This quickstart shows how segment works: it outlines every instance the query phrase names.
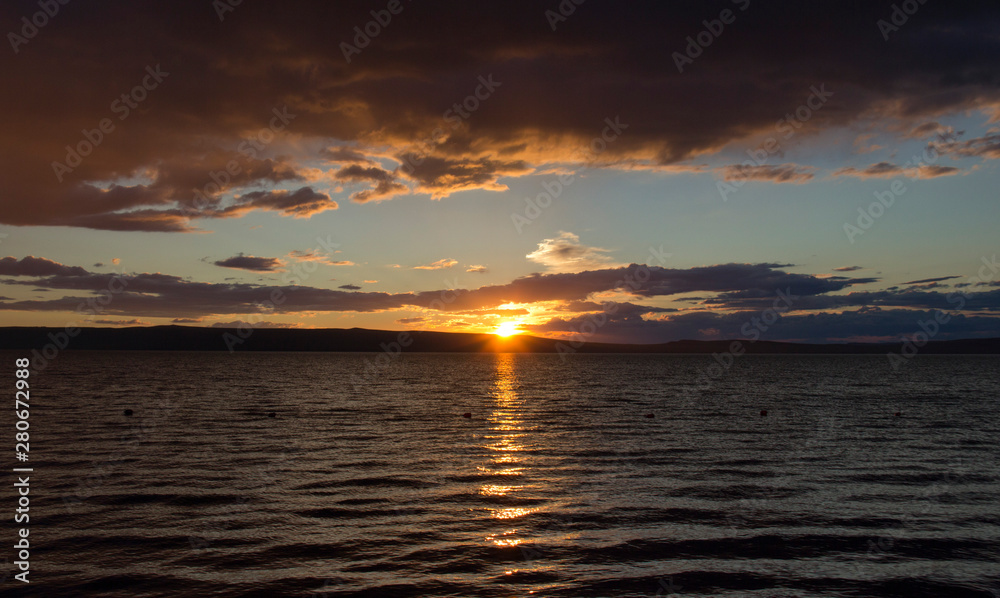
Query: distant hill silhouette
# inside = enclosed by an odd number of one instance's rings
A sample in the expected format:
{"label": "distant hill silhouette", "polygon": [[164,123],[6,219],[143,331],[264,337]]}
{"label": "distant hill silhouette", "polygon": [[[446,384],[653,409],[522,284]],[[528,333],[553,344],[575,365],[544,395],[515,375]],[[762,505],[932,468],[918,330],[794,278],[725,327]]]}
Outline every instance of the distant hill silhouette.
{"label": "distant hill silhouette", "polygon": [[[507,351],[513,352],[644,353],[707,354],[728,352],[734,340],[706,341],[686,340],[657,344],[625,344],[589,343],[574,345],[564,341],[522,335],[506,338],[485,334],[415,331],[408,332],[361,329],[232,329],[177,326],[154,326],[122,328],[81,328],[75,336],[69,337],[64,328],[28,327],[0,327],[0,350],[42,350],[46,345],[73,350],[160,350],[241,351],[349,351],[462,352]],[[901,350],[902,343],[805,344],[767,341],[749,342],[741,339],[741,348],[750,354],[875,354]],[[920,354],[1000,354],[1000,338],[931,341],[919,349]]]}

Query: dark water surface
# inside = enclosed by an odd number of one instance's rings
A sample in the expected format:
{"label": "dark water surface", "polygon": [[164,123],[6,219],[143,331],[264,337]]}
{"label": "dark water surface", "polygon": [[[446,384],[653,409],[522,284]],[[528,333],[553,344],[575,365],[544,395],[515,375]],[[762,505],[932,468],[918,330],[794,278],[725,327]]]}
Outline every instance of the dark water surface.
{"label": "dark water surface", "polygon": [[[743,356],[711,386],[696,382],[712,357],[640,355],[409,354],[365,372],[374,354],[263,354],[67,352],[31,379],[31,585],[4,581],[6,595],[71,596],[720,596],[725,597],[1000,596],[1000,357],[919,356],[895,373],[884,356]],[[14,525],[5,514],[3,557],[13,562]],[[11,513],[16,499],[8,482],[0,498]],[[13,414],[3,414],[5,436],[12,446]]]}

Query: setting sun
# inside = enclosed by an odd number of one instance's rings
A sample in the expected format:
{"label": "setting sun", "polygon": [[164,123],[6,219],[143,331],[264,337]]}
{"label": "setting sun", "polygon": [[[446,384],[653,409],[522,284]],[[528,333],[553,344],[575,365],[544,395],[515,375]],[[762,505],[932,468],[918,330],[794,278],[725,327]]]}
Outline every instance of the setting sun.
{"label": "setting sun", "polygon": [[496,329],[494,333],[495,334],[502,337],[507,337],[518,334],[521,332],[518,328],[519,322],[507,321],[499,325]]}

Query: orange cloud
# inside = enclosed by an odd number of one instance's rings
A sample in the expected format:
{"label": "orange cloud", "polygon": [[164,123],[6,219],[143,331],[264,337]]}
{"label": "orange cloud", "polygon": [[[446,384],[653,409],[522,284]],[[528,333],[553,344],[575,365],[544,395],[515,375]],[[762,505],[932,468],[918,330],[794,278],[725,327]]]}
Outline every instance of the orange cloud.
{"label": "orange cloud", "polygon": [[458,261],[453,259],[444,258],[426,265],[414,266],[413,269],[422,270],[437,270],[450,268],[458,264]]}

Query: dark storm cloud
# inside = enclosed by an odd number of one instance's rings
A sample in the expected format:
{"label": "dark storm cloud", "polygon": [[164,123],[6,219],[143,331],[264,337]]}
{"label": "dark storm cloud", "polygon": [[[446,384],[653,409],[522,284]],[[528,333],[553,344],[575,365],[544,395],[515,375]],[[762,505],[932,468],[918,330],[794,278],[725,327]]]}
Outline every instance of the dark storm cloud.
{"label": "dark storm cloud", "polygon": [[[876,23],[892,12],[883,2],[747,3],[745,12],[732,2],[583,4],[553,31],[544,11],[552,5],[523,1],[496,3],[442,2],[409,5],[348,64],[339,45],[354,38],[353,26],[369,21],[371,4],[326,2],[240,3],[220,21],[210,3],[112,2],[67,5],[37,36],[0,57],[8,93],[0,97],[6,141],[0,148],[0,223],[77,226],[114,230],[192,231],[191,219],[241,216],[259,208],[290,216],[308,216],[335,206],[328,198],[301,210],[280,207],[282,198],[264,196],[235,210],[213,205],[224,195],[247,192],[246,185],[296,179],[315,186],[315,175],[301,165],[315,159],[363,165],[377,146],[388,156],[427,158],[402,175],[417,183],[416,191],[442,197],[464,189],[504,190],[503,177],[520,176],[547,162],[575,159],[601,131],[605,118],[619,117],[630,126],[600,157],[600,162],[671,165],[766,130],[804,103],[815,85],[835,93],[798,130],[804,133],[856,122],[877,114],[917,129],[946,112],[998,104],[1000,93],[997,31],[1000,5],[980,2],[928,2],[886,41]],[[722,8],[734,9],[737,18],[680,74],[674,59]],[[104,118],[113,126],[60,182],[53,167],[96,131]],[[142,83],[148,68],[169,73],[122,119],[114,104]],[[954,155],[996,157],[996,139],[992,136],[943,148]],[[35,0],[17,0],[0,5],[0,21],[13,25],[39,9]],[[485,98],[476,95],[480,76],[503,82]],[[250,162],[272,159],[275,173],[263,177]],[[225,168],[233,159],[241,170],[225,181]],[[198,191],[209,207],[191,210]]]}
{"label": "dark storm cloud", "polygon": [[[773,306],[779,293],[791,293],[791,308],[763,339],[806,341],[880,339],[917,332],[919,320],[929,320],[937,310],[953,316],[939,338],[1000,335],[1000,289],[975,293],[898,289],[874,292],[833,293],[874,279],[826,278],[783,272],[780,264],[728,264],[679,270],[635,265],[587,272],[535,275],[473,290],[442,290],[396,294],[325,289],[298,285],[273,285],[195,282],[159,272],[127,275],[93,273],[40,258],[5,258],[0,265],[10,277],[0,283],[76,292],[56,300],[0,300],[0,310],[77,312],[104,295],[101,313],[112,317],[168,317],[176,322],[195,323],[208,316],[231,314],[293,314],[305,312],[370,312],[420,308],[455,314],[525,316],[525,310],[496,309],[507,302],[564,301],[563,310],[579,314],[568,318],[554,318],[542,325],[523,327],[536,334],[572,334],[601,314],[608,319],[590,340],[622,342],[660,342],[690,338],[739,338],[747,334],[746,324]],[[719,293],[704,302],[727,311],[693,312],[626,302],[597,303],[591,295],[618,289],[640,297],[668,296],[695,290]]]}
{"label": "dark storm cloud", "polygon": [[355,290],[359,290],[363,287],[357,285],[349,284],[344,284],[346,285],[341,285],[338,287],[339,289],[350,290],[354,291]]}
{"label": "dark storm cloud", "polygon": [[476,159],[452,159],[441,157],[424,157],[413,154],[404,154],[398,157],[406,165],[410,165],[404,171],[409,178],[419,182],[417,191],[430,193],[433,198],[441,198],[458,191],[477,189],[484,189],[498,191],[507,190],[506,186],[498,183],[498,179],[503,176],[526,174],[532,169],[522,160],[507,161],[484,158]]}
{"label": "dark storm cloud", "polygon": [[76,266],[67,266],[48,259],[31,256],[27,256],[19,260],[13,257],[9,256],[0,259],[0,275],[13,276],[29,276],[33,277],[50,276],[83,276],[89,274],[84,268]]}
{"label": "dark storm cloud", "polygon": [[187,202],[192,198],[202,199],[203,207],[218,203],[207,199],[216,199],[220,193],[247,185],[274,184],[304,180],[303,175],[299,174],[292,165],[279,160],[250,158],[244,155],[214,150],[173,157],[176,161],[160,164],[156,170],[156,177],[147,189],[167,194],[170,198],[184,202],[185,206],[191,208],[195,202]]}
{"label": "dark storm cloud", "polygon": [[[180,181],[166,181],[161,178],[171,174],[161,170],[152,184],[131,186],[111,185],[107,190],[83,183],[70,186],[61,200],[63,208],[56,214],[44,217],[49,224],[118,231],[190,232],[196,229],[189,224],[191,220],[199,218],[226,218],[239,217],[253,210],[275,211],[287,216],[306,217],[323,211],[337,209],[338,205],[328,195],[315,192],[308,186],[292,192],[285,190],[251,192],[235,198],[223,206],[221,192],[215,193],[210,178],[205,178],[208,192],[197,196],[199,189],[182,187]],[[283,169],[273,170],[270,160],[256,164],[263,167],[263,171],[252,172],[243,182],[247,184],[265,182],[274,183],[301,178]],[[178,206],[166,209],[139,209],[145,205],[168,205]],[[236,189],[235,184],[231,183],[220,188],[224,191]],[[39,224],[29,220],[17,224]],[[43,217],[39,211],[33,218]]]}
{"label": "dark storm cloud", "polygon": [[951,276],[947,276],[932,278],[910,281],[902,283],[900,284],[909,285],[913,285],[918,284],[939,282],[957,278],[961,276],[953,275]]}
{"label": "dark storm cloud", "polygon": [[674,270],[659,268],[649,268],[653,275],[649,283],[642,286],[635,294],[644,296],[668,295],[698,291],[715,291],[734,297],[754,297],[773,296],[775,291],[780,289],[791,294],[809,296],[838,291],[854,285],[877,282],[878,278],[851,278],[837,276],[822,278],[806,274],[787,273],[779,269],[789,264],[732,264],[726,264],[691,268],[686,270]]}
{"label": "dark storm cloud", "polygon": [[375,164],[373,160],[356,149],[344,146],[336,146],[322,149],[319,153],[321,157],[336,163],[344,163]]}
{"label": "dark storm cloud", "polygon": [[279,258],[248,256],[241,253],[236,256],[214,262],[216,266],[254,271],[275,271],[282,267],[282,262]]}
{"label": "dark storm cloud", "polygon": [[[586,337],[586,341],[658,343],[689,339],[702,340],[733,339],[806,342],[855,341],[897,341],[921,331],[920,322],[934,321],[938,311],[890,310],[871,308],[840,313],[785,314],[767,324],[763,324],[760,311],[751,311],[730,313],[694,312],[657,319],[645,319],[630,313],[608,315],[605,321],[593,315],[583,315],[572,318],[554,318],[541,325],[523,327],[528,333],[571,335],[594,330],[595,321],[604,323]],[[1000,318],[950,313],[950,320],[940,326],[936,340],[960,338],[1000,336]]]}
{"label": "dark storm cloud", "polygon": [[699,267],[684,270],[632,264],[628,266],[570,273],[536,274],[516,279],[506,284],[485,286],[474,290],[438,291],[417,293],[417,304],[428,305],[443,292],[452,293],[451,300],[444,309],[455,311],[510,303],[529,303],[543,301],[584,301],[593,293],[618,290],[640,297],[668,296],[697,291],[708,291],[748,297],[773,297],[777,290],[789,290],[793,294],[806,296],[838,291],[853,285],[873,282],[878,279],[866,278],[852,279],[840,277],[824,278],[781,271],[782,264],[728,264]]}
{"label": "dark storm cloud", "polygon": [[241,215],[246,212],[257,209],[275,211],[287,216],[293,216],[299,218],[305,218],[324,211],[337,209],[339,205],[326,194],[315,192],[309,187],[304,187],[293,192],[285,190],[251,192],[238,197],[235,205],[224,208],[219,213],[226,216],[233,215]]}
{"label": "dark storm cloud", "polygon": [[[272,310],[276,313],[293,313],[311,311],[344,311],[367,312],[399,308],[414,300],[411,294],[362,293],[323,289],[298,285],[283,285],[269,286],[241,283],[214,283],[192,282],[173,275],[143,273],[120,278],[116,275],[90,274],[83,276],[55,276],[34,281],[51,289],[73,290],[87,294],[46,301],[10,301],[0,304],[0,309],[38,311],[60,311],[73,312],[110,288],[121,288],[102,309],[106,314],[154,317],[180,317],[193,318],[221,314],[244,314]],[[11,278],[2,282],[8,284],[21,284]]]}
{"label": "dark storm cloud", "polygon": [[362,203],[372,200],[388,199],[395,195],[409,191],[408,187],[396,181],[395,174],[376,166],[365,167],[357,164],[352,164],[337,171],[334,175],[335,180],[354,182],[370,182],[374,184],[372,188],[354,193],[350,198],[357,202]]}
{"label": "dark storm cloud", "polygon": [[[725,294],[727,302],[751,301],[755,298],[772,297],[780,289],[796,295],[809,296],[836,291],[875,279],[823,278],[780,271],[781,264],[728,264],[680,270],[636,265],[573,273],[537,274],[516,279],[507,284],[486,286],[471,290],[438,290],[410,293],[351,292],[292,285],[270,286],[239,283],[201,283],[162,273],[134,274],[116,283],[119,275],[92,273],[51,262],[46,268],[55,272],[40,278],[2,280],[6,284],[99,293],[115,287],[123,287],[107,307],[109,311],[124,315],[167,317],[193,317],[217,314],[254,312],[277,292],[287,297],[273,308],[279,312],[326,311],[349,311],[368,312],[414,306],[456,312],[496,308],[506,303],[532,303],[546,301],[585,301],[594,293],[618,290],[640,297],[667,296],[695,291],[711,291]],[[0,304],[0,309],[72,311],[88,297],[66,297],[47,301],[14,301]],[[247,265],[268,266],[251,259]]]}
{"label": "dark storm cloud", "polygon": [[557,308],[556,311],[579,312],[592,312],[605,311],[626,314],[667,313],[679,311],[674,308],[665,308],[650,306],[645,306],[627,302],[607,302],[599,303],[592,301],[571,301]]}
{"label": "dark storm cloud", "polygon": [[[792,311],[806,310],[837,309],[872,306],[951,310],[959,306],[968,311],[985,311],[1000,312],[1000,291],[994,291],[966,294],[952,291],[944,292],[925,290],[930,287],[919,287],[913,290],[893,288],[881,291],[861,292],[853,292],[842,295],[805,296],[797,298],[791,308]],[[773,303],[773,296],[746,297],[744,293],[723,293],[716,297],[706,300],[702,303],[713,308],[745,309],[765,309]]]}

